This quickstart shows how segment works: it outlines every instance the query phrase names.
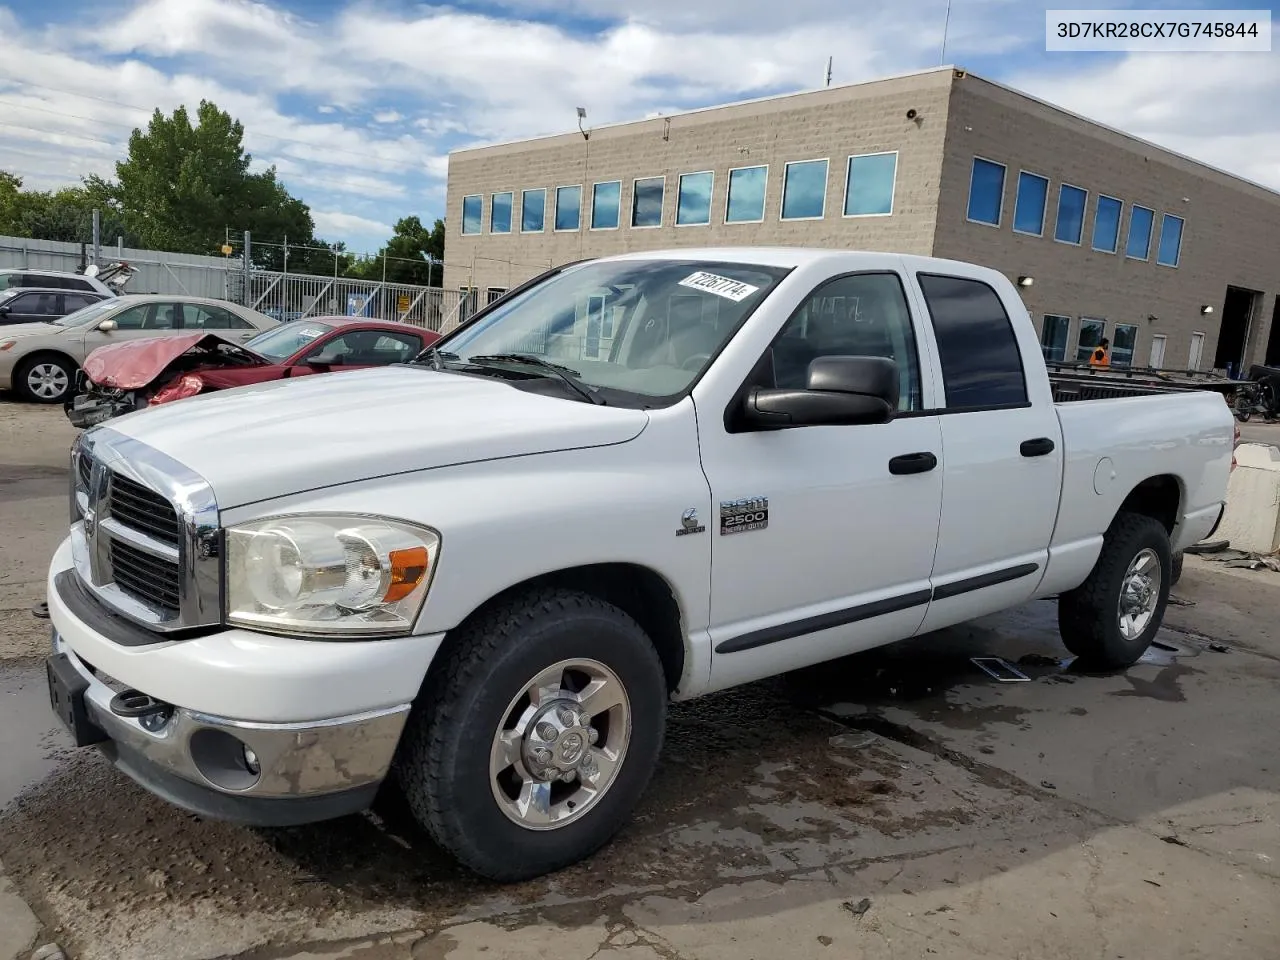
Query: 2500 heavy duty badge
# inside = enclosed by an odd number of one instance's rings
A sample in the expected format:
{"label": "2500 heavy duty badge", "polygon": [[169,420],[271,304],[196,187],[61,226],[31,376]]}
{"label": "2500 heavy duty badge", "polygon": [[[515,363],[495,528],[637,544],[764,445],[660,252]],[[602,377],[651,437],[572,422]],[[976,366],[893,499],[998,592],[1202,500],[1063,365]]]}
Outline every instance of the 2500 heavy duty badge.
{"label": "2500 heavy duty badge", "polygon": [[769,514],[768,499],[764,497],[754,497],[731,501],[720,502],[720,531],[722,535],[734,534],[767,528]]}

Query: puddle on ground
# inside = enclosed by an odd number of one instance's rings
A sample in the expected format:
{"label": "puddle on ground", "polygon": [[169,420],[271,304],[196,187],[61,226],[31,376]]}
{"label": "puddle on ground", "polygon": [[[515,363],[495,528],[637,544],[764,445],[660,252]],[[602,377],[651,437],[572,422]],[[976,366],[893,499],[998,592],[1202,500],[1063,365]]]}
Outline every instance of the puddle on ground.
{"label": "puddle on ground", "polygon": [[57,768],[62,751],[71,749],[71,741],[51,709],[43,663],[0,666],[0,811],[4,810],[27,789],[39,783]]}

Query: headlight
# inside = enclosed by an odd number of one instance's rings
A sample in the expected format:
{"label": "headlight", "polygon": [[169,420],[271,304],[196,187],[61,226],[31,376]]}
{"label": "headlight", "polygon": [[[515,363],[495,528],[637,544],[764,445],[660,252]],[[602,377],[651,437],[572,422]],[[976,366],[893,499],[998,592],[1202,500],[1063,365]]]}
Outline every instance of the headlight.
{"label": "headlight", "polygon": [[427,593],[440,545],[439,535],[429,529],[395,521],[366,517],[310,515],[274,518],[238,525],[227,530],[227,623],[267,631],[338,635],[382,635],[407,633],[411,629]]}

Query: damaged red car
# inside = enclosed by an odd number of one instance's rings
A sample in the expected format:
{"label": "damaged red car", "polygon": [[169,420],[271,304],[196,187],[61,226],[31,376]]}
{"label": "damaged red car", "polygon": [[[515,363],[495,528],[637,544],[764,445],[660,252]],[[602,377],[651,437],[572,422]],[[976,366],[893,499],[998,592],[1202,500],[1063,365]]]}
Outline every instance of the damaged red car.
{"label": "damaged red car", "polygon": [[76,391],[63,408],[73,425],[84,428],[139,409],[218,390],[282,379],[407,362],[440,338],[439,334],[402,323],[343,316],[325,316],[284,323],[242,342],[207,331],[102,346],[90,353],[77,377]]}

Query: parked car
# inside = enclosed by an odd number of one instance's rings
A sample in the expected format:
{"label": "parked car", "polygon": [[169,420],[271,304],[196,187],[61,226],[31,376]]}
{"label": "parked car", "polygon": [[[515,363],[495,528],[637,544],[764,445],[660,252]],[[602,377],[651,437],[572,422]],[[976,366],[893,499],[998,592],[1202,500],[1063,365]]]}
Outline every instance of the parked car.
{"label": "parked car", "polygon": [[99,271],[92,266],[86,273],[28,268],[0,268],[0,291],[19,288],[39,288],[96,293],[106,297],[117,296],[117,291],[108,286],[98,275]]}
{"label": "parked car", "polygon": [[406,365],[245,387],[158,408],[84,431],[72,451],[71,530],[49,565],[50,697],[79,745],[96,744],[130,776],[164,798],[209,817],[278,825],[334,818],[398,793],[439,844],[477,873],[504,882],[533,877],[586,858],[627,822],[659,759],[668,705],[1055,596],[1063,644],[1092,670],[1125,669],[1145,653],[1166,613],[1173,554],[1211,534],[1223,515],[1233,450],[1233,416],[1221,397],[1197,390],[1056,403],[1033,322],[1014,285],[996,270],[943,259],[849,251],[729,247],[625,254],[553,269],[483,309]]}
{"label": "parked car", "polygon": [[114,295],[103,294],[95,291],[69,291],[52,288],[16,288],[0,291],[0,327],[31,323],[51,322],[103,300],[114,299]]}
{"label": "parked car", "polygon": [[76,427],[86,427],[135,410],[232,387],[335,371],[344,371],[411,361],[440,335],[406,324],[340,316],[326,316],[290,322],[259,334],[241,344],[215,333],[193,333],[145,341],[114,344],[97,348],[87,358],[77,378],[76,396],[65,403],[67,416]]}
{"label": "parked car", "polygon": [[218,299],[155,294],[151,295],[128,295],[102,300],[50,323],[29,323],[0,329],[0,389],[12,390],[22,399],[42,403],[64,403],[72,389],[75,375],[88,354],[100,345],[170,335],[182,331],[224,331],[227,336],[246,340],[278,325],[273,320],[249,308]]}

